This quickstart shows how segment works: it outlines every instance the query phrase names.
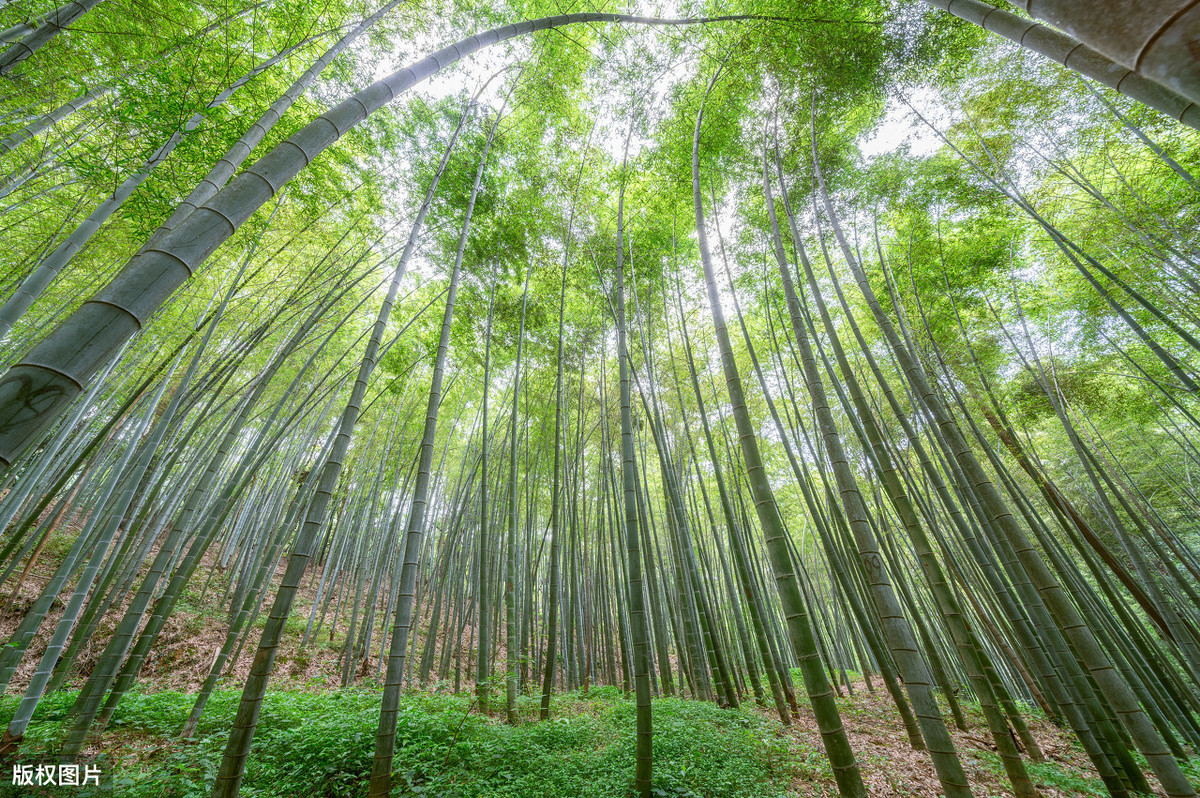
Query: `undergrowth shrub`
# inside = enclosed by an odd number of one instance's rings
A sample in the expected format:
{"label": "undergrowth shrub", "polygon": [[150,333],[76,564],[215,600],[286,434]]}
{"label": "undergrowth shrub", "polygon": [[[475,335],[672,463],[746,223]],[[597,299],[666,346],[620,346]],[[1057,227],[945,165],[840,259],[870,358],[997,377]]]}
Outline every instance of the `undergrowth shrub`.
{"label": "undergrowth shrub", "polygon": [[[432,798],[624,798],[633,794],[636,707],[618,689],[606,687],[554,696],[550,721],[509,726],[478,714],[468,696],[413,693],[403,697],[398,721],[393,795]],[[366,793],[378,720],[379,692],[370,689],[320,693],[277,691],[266,696],[241,792],[247,798],[356,798]],[[661,699],[654,701],[655,795],[661,798],[775,798],[783,795],[795,768],[785,742],[771,722],[750,711],[732,711],[696,701]],[[205,798],[214,781],[240,695],[233,690],[214,693],[193,739],[177,739],[195,696],[175,692],[131,693],[118,708],[101,745],[105,784],[101,790],[71,790],[73,796],[115,795],[131,798]],[[20,761],[49,762],[65,728],[63,722],[76,693],[62,692],[47,696],[39,707]],[[12,716],[17,699],[0,698],[0,722]],[[529,712],[536,710],[537,698],[531,698]]]}

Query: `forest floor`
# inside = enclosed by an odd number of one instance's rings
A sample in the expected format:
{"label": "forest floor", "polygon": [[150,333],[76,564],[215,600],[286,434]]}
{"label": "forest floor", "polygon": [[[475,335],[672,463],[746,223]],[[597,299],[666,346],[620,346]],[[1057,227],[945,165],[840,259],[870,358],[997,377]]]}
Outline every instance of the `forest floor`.
{"label": "forest floor", "polygon": [[[855,695],[838,698],[838,706],[852,747],[871,795],[883,797],[926,796],[933,798],[942,794],[929,753],[912,749],[892,698],[877,683],[872,694],[861,681],[854,683]],[[1040,763],[1024,759],[1032,781],[1045,798],[1067,798],[1071,796],[1107,795],[1091,763],[1069,730],[1057,728],[1036,709],[1027,708],[1026,721],[1045,758]],[[1012,791],[978,705],[970,701],[960,701],[969,726],[965,733],[950,725],[950,730],[974,793],[978,796],[1013,796]],[[820,742],[819,732],[811,712],[805,706],[791,727],[784,730],[802,761],[811,756],[821,765],[816,772],[804,770],[792,785],[796,795],[837,795],[823,768],[828,767]],[[951,716],[942,702],[948,724]]]}
{"label": "forest floor", "polygon": [[[398,734],[396,795],[416,796],[524,798],[570,796],[614,798],[632,795],[635,705],[614,686],[554,695],[551,722],[537,723],[537,698],[520,697],[520,725],[509,728],[498,716],[482,714],[471,696],[473,663],[463,662],[463,692],[456,695],[447,681],[404,695]],[[85,752],[105,776],[101,789],[11,787],[11,765],[51,763],[75,689],[44,696],[17,760],[0,766],[0,798],[46,795],[204,798],[216,772],[257,636],[253,631],[240,657],[221,681],[192,740],[177,737],[227,631],[220,580],[189,586],[140,674],[138,688],[124,699],[102,737]],[[300,644],[318,588],[306,579],[291,616],[262,715],[242,792],[243,796],[328,798],[364,795],[380,704],[375,658],[355,663],[356,683],[341,690],[340,648],[349,624],[343,613],[332,635],[332,615],[306,648]],[[725,710],[704,702],[666,698],[654,700],[655,798],[802,798],[838,795],[818,731],[800,690],[800,713],[791,727],[783,727],[772,710],[746,702],[740,710]],[[858,680],[853,693],[836,699],[872,797],[937,796],[941,793],[929,754],[912,750],[893,702],[879,684],[872,693]],[[1031,707],[1027,719],[1046,760],[1026,765],[1044,798],[1107,794],[1072,734],[1057,728]],[[951,730],[975,795],[988,798],[1013,795],[977,705],[963,701],[970,731]],[[11,602],[0,599],[0,637],[7,639],[50,575],[61,542],[54,540]],[[0,724],[7,724],[62,607],[57,603],[0,704]],[[109,611],[80,655],[71,687],[78,688],[96,661],[124,606]],[[1199,768],[1188,768],[1198,783]]]}
{"label": "forest floor", "polygon": [[[474,698],[466,694],[411,692],[402,701],[398,732],[396,796],[536,798],[614,798],[632,795],[635,704],[614,687],[598,687],[588,693],[555,694],[551,721],[538,723],[536,698],[520,697],[520,724],[511,728],[499,717],[480,714]],[[811,716],[803,705],[797,723],[785,729],[767,709],[748,705],[738,710],[720,709],[711,703],[667,698],[654,700],[655,796],[661,798],[782,798],[838,795]],[[379,687],[368,684],[343,690],[270,692],[265,702],[242,794],[248,796],[359,796],[365,793],[378,714]],[[177,691],[133,692],[122,702],[106,732],[88,752],[88,760],[101,768],[104,782],[100,790],[13,788],[0,780],[0,796],[94,796],[203,798],[212,783],[239,696],[235,688],[214,693],[194,738],[182,741],[177,735],[195,696]],[[928,755],[911,751],[891,699],[862,690],[837,700],[872,796],[938,796],[940,792]],[[1047,756],[1046,763],[1030,765],[1031,776],[1045,798],[1105,795],[1077,745],[1050,724],[1034,719],[1034,731]],[[977,708],[967,705],[973,731],[954,735],[976,796],[1010,796],[999,760],[986,741]],[[44,698],[16,764],[49,763],[75,692],[66,690]],[[15,696],[0,697],[0,723],[7,721],[18,702]]]}

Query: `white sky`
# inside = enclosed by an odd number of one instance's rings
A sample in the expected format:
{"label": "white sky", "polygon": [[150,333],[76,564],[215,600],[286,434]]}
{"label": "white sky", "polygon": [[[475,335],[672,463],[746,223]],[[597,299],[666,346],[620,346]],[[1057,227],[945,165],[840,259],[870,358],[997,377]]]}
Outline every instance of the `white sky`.
{"label": "white sky", "polygon": [[[883,123],[871,135],[859,141],[859,148],[865,158],[870,160],[880,155],[895,151],[907,143],[912,155],[920,157],[931,155],[941,146],[940,142],[927,126],[920,122],[903,102],[895,98],[889,98]],[[929,119],[934,100],[929,90],[918,90],[909,100]]]}

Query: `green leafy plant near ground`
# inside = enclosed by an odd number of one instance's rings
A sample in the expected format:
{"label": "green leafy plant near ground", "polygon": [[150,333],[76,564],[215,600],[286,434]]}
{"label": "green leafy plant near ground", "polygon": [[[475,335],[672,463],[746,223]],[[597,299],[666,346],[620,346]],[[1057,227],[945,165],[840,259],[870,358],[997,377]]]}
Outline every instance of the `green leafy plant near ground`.
{"label": "green leafy plant near ground", "polygon": [[[613,688],[556,696],[551,721],[509,726],[479,715],[466,696],[411,694],[404,698],[397,733],[396,796],[548,798],[565,795],[599,798],[632,794],[635,705]],[[379,696],[373,689],[318,693],[276,691],[267,696],[242,792],[243,796],[357,796],[364,792],[373,751]],[[664,798],[772,798],[785,795],[798,769],[785,739],[776,733],[777,725],[750,711],[724,710],[707,703],[662,698],[654,702],[655,795]],[[98,793],[140,798],[204,798],[212,784],[238,697],[233,690],[214,694],[193,741],[174,739],[191,707],[193,696],[181,693],[132,694],[119,706],[101,746],[107,753],[99,759],[109,783]],[[50,694],[40,706],[20,761],[35,764],[50,761],[75,692]],[[16,709],[16,697],[0,698],[0,723]],[[536,700],[521,699],[522,716],[532,718],[536,712]]]}
{"label": "green leafy plant near ground", "polygon": [[[1108,794],[1099,778],[1086,778],[1075,772],[1070,772],[1056,761],[1026,762],[1026,767],[1035,785],[1057,789],[1063,793],[1075,796],[1102,798]],[[991,771],[998,773],[1003,773],[1003,766],[998,756],[992,752],[978,751],[972,753],[981,759]]]}

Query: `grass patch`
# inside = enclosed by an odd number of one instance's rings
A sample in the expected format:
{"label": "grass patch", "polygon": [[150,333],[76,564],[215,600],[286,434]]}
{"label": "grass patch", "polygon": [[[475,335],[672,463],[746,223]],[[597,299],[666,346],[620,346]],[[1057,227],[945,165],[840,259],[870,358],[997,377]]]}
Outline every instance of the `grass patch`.
{"label": "grass patch", "polygon": [[[539,703],[534,697],[521,699],[522,724],[512,727],[475,712],[468,696],[409,694],[402,699],[397,734],[395,795],[446,798],[556,798],[565,794],[585,798],[622,798],[633,794],[635,705],[617,690],[598,689],[585,696],[575,693],[554,696],[551,721],[531,724]],[[378,720],[379,692],[373,688],[332,692],[274,691],[266,697],[241,795],[251,797],[336,798],[365,795]],[[655,795],[664,798],[776,798],[784,795],[799,766],[776,725],[751,711],[725,711],[711,704],[675,699],[654,701]],[[194,696],[176,692],[132,693],[120,704],[100,747],[106,784],[99,790],[70,789],[71,796],[119,795],[131,798],[204,798],[214,781],[240,692],[220,690],[211,698],[194,740],[180,741],[174,737],[190,711]],[[40,705],[18,763],[50,763],[75,692],[49,694]],[[0,722],[7,722],[16,707],[17,697],[0,698]]]}
{"label": "grass patch", "polygon": [[[1030,778],[1036,787],[1056,789],[1065,794],[1073,796],[1103,798],[1109,794],[1100,779],[1083,775],[1077,771],[1058,762],[1047,760],[1039,763],[1025,759],[1024,764]],[[988,770],[998,774],[1004,774],[1004,768],[1000,756],[993,751],[971,751],[971,756],[978,758]]]}

